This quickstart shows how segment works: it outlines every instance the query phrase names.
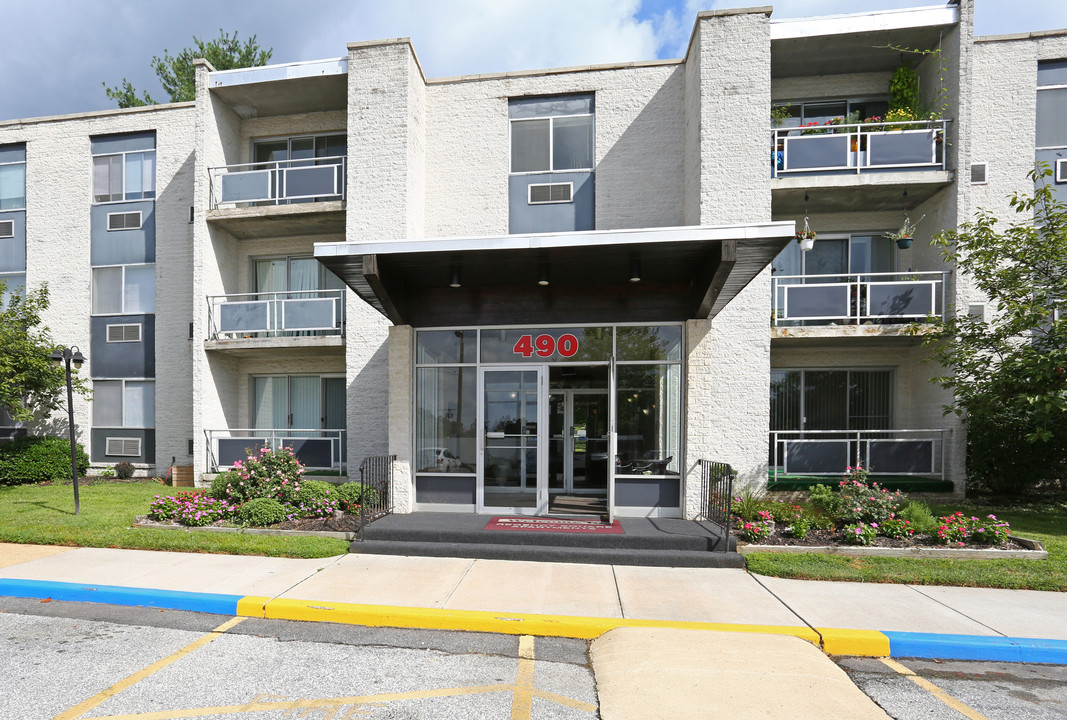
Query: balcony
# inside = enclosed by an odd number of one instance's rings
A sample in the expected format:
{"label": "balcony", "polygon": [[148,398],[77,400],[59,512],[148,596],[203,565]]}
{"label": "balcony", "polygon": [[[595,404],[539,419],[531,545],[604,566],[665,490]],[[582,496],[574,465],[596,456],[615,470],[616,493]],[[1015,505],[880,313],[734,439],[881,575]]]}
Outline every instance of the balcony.
{"label": "balcony", "polygon": [[907,169],[946,169],[944,147],[948,120],[863,123],[775,129],[772,135],[772,176],[779,177],[800,173],[863,173]]}
{"label": "balcony", "polygon": [[770,431],[771,470],[772,480],[777,481],[785,476],[842,476],[847,468],[862,465],[873,476],[910,476],[945,479],[945,436],[952,430],[942,429],[889,429],[883,430],[820,430]]}
{"label": "balcony", "polygon": [[267,347],[274,351],[289,349],[293,355],[305,354],[308,348],[327,349],[344,347],[345,319],[344,289],[233,294],[208,297],[208,339],[205,349],[227,351],[241,354]]}
{"label": "balcony", "polygon": [[346,430],[342,429],[237,429],[205,430],[207,453],[207,468],[210,473],[232,468],[235,461],[243,461],[250,451],[255,452],[264,447],[272,449],[291,448],[297,459],[308,469],[335,470],[342,475],[346,465]]}
{"label": "balcony", "polygon": [[772,312],[773,338],[797,338],[840,337],[844,335],[877,336],[911,334],[900,326],[935,318],[944,319],[946,271],[933,272],[873,273],[838,275],[776,275],[772,277],[773,314]]}
{"label": "balcony", "polygon": [[336,233],[344,231],[344,211],[346,167],[346,155],[308,159],[239,164],[209,169],[211,204],[206,219],[241,239],[276,237],[290,235]]}

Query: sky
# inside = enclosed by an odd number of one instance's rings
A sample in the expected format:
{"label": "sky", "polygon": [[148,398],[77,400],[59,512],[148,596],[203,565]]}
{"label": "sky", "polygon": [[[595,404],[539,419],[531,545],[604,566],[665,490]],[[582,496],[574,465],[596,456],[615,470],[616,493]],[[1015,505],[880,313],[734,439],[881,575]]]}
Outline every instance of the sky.
{"label": "sky", "polygon": [[[192,36],[210,40],[222,29],[245,38],[254,34],[262,47],[274,49],[271,64],[345,56],[347,42],[410,36],[427,77],[683,57],[697,12],[701,10],[774,4],[774,19],[944,4],[939,0],[537,0],[300,0],[184,0],[164,3],[157,0],[0,0],[0,25],[5,30],[0,56],[0,120],[85,112],[116,107],[103,90],[126,79],[158,101],[167,99],[150,67],[151,58],[167,49],[173,54],[192,44]],[[1067,0],[975,0],[976,34],[987,35],[1067,27]]]}

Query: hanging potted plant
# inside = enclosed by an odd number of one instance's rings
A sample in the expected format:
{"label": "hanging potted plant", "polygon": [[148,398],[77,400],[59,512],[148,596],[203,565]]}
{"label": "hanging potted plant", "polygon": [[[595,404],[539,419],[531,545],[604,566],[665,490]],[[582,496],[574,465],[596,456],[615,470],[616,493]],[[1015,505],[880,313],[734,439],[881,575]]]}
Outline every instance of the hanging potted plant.
{"label": "hanging potted plant", "polygon": [[907,249],[911,247],[917,226],[923,219],[925,214],[913,223],[905,213],[904,221],[901,227],[894,232],[886,233],[886,237],[895,241],[899,249]]}
{"label": "hanging potted plant", "polygon": [[795,237],[796,241],[800,244],[802,251],[806,252],[812,249],[816,238],[816,232],[810,229],[807,216],[806,218],[805,216],[803,229],[797,231]]}

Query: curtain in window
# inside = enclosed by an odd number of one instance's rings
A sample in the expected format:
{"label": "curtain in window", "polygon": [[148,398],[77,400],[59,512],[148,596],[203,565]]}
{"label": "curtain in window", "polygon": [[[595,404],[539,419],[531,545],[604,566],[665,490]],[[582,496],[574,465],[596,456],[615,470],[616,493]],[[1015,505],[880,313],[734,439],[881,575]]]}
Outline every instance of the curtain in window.
{"label": "curtain in window", "polygon": [[26,173],[24,164],[0,166],[0,211],[25,208],[25,189]]}
{"label": "curtain in window", "polygon": [[[291,258],[289,262],[289,283],[288,290],[292,292],[319,290],[320,263],[315,258]],[[302,295],[297,297],[310,297],[310,295]]]}
{"label": "curtain in window", "polygon": [[125,271],[124,304],[123,313],[153,313],[155,297],[155,265],[145,265],[143,266],[126,266]]}
{"label": "curtain in window", "polygon": [[771,419],[771,430],[798,430],[800,426],[800,387],[801,373],[797,371],[771,371],[770,405]]}
{"label": "curtain in window", "polygon": [[122,290],[123,284],[121,267],[105,267],[92,269],[92,314],[115,314],[123,312],[122,303]]}
{"label": "curtain in window", "polygon": [[553,118],[553,170],[580,169],[593,168],[593,116],[578,116],[576,117],[561,117]]}
{"label": "curtain in window", "polygon": [[25,289],[26,278],[25,274],[6,274],[0,276],[0,281],[4,281],[5,285],[2,293],[0,293],[0,306],[7,307],[9,304],[11,296],[15,294],[23,294]]}
{"label": "curtain in window", "polygon": [[287,377],[253,377],[253,427],[257,429],[279,429],[288,427]]}
{"label": "curtain in window", "polygon": [[154,426],[154,382],[142,381],[126,381],[124,395],[124,427],[150,428]]}
{"label": "curtain in window", "polygon": [[123,427],[122,395],[122,381],[93,381],[92,422],[94,427]]}

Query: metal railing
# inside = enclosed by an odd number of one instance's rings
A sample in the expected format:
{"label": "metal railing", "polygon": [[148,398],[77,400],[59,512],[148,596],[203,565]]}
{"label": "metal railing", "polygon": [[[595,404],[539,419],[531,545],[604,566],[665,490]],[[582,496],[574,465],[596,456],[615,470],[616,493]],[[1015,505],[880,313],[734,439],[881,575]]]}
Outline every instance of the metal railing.
{"label": "metal railing", "polygon": [[228,339],[246,337],[260,337],[344,335],[345,290],[340,289],[279,292],[263,292],[208,296],[209,339]]}
{"label": "metal railing", "polygon": [[733,483],[737,474],[729,464],[698,459],[701,475],[701,506],[697,519],[703,519],[720,526],[723,530],[726,542],[722,543],[721,551],[726,552],[729,546],[730,509],[733,493]]}
{"label": "metal railing", "polygon": [[361,543],[364,539],[364,528],[371,522],[393,512],[393,468],[396,455],[372,456],[363,459],[359,468],[360,480],[362,487],[360,509],[360,525],[355,539]]}
{"label": "metal railing", "polygon": [[828,323],[860,324],[873,321],[897,321],[910,322],[933,317],[944,318],[947,271],[844,274],[838,275],[772,275],[772,295],[774,306],[772,321],[775,326],[794,321],[821,321]]}
{"label": "metal railing", "polygon": [[312,469],[336,469],[339,475],[343,475],[346,468],[346,441],[347,431],[343,429],[205,429],[208,472],[217,472],[221,469],[231,468],[236,460],[244,460],[250,452],[258,452],[260,448],[265,447],[275,450],[285,447],[291,448],[297,459],[306,467]]}
{"label": "metal railing", "polygon": [[822,476],[838,476],[844,474],[847,467],[861,465],[872,475],[915,476],[945,478],[945,437],[952,429],[887,429],[883,430],[824,430],[770,431],[771,451],[770,464],[774,481],[781,475]]}
{"label": "metal railing", "polygon": [[909,168],[946,169],[945,137],[949,120],[937,120],[819,125],[773,129],[772,134],[771,161],[773,177],[794,173],[846,171],[858,173],[883,170]]}
{"label": "metal railing", "polygon": [[274,204],[345,199],[346,155],[328,157],[239,164],[210,168],[209,175],[211,190],[211,208],[216,209],[222,205],[245,206],[252,204]]}

